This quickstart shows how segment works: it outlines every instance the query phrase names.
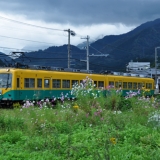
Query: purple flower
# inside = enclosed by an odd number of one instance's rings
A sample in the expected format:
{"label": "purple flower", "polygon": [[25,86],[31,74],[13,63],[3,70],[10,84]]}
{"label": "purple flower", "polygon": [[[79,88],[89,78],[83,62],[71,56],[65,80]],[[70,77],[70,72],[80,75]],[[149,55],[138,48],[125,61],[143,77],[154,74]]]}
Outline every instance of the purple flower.
{"label": "purple flower", "polygon": [[86,115],[87,119],[89,115],[89,114],[88,112]]}

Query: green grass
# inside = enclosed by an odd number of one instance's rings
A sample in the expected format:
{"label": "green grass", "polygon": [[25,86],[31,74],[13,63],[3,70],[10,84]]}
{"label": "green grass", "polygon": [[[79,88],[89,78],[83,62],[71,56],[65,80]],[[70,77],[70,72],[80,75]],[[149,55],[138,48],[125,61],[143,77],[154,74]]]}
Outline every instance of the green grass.
{"label": "green grass", "polygon": [[[153,124],[149,124],[148,121],[149,115],[154,111],[159,112],[159,109],[155,109],[154,107],[150,106],[146,108],[142,105],[134,105],[131,110],[126,110],[121,113],[110,110],[104,109],[100,112],[94,108],[90,108],[92,112],[88,115],[84,110],[78,108],[76,112],[71,108],[63,108],[54,109],[44,108],[40,109],[36,107],[8,110],[0,110],[0,155],[1,155],[0,159],[36,159],[41,159],[45,160],[54,159],[71,159],[75,160],[80,159],[86,159],[90,160],[95,159],[103,159],[120,160],[131,159],[135,160],[140,159],[148,160],[153,159],[159,159],[160,151],[160,136],[159,127],[157,127]],[[115,138],[115,143],[113,143],[109,138]]]}
{"label": "green grass", "polygon": [[110,92],[109,90],[107,97],[102,96],[101,92],[95,93],[91,85],[90,89],[87,85],[87,92],[83,88],[78,91],[76,101],[64,101],[53,106],[47,101],[45,102],[41,101],[38,105],[32,106],[34,105],[27,100],[25,107],[17,106],[16,104],[14,110],[8,110],[0,109],[0,160],[78,160],[160,160],[160,120],[156,117],[160,115],[160,107],[159,96],[157,99],[151,98],[137,97],[133,96],[129,98],[123,98],[119,92]]}

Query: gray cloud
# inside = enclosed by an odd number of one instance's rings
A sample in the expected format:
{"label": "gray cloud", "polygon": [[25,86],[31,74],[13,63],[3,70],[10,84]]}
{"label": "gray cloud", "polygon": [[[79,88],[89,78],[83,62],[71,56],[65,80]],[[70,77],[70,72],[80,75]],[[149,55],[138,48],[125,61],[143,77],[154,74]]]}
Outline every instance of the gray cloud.
{"label": "gray cloud", "polygon": [[[1,8],[0,13],[0,43],[1,41],[0,49],[4,52],[8,54],[9,52],[5,51],[7,47],[10,52],[12,48],[16,48],[18,51],[24,48],[32,48],[43,49],[47,44],[53,46],[54,45],[58,46],[68,43],[68,34],[63,30],[70,28],[75,31],[77,36],[71,38],[71,44],[76,45],[84,41],[81,37],[91,36],[90,41],[93,41],[97,39],[102,38],[106,35],[113,35],[122,34],[127,32],[133,29],[141,24],[145,22],[154,20],[160,17],[159,7],[160,5],[160,0],[5,0],[3,1],[1,0],[0,3]],[[45,26],[51,28],[60,30],[61,31],[54,30],[50,30],[42,29],[28,25],[21,25],[21,23],[15,23],[11,20],[16,20],[22,22],[39,26]],[[44,44],[41,42],[47,42]]]}
{"label": "gray cloud", "polygon": [[46,22],[55,23],[61,23],[65,24],[67,23],[77,25],[86,25],[106,23],[122,23],[128,25],[137,25],[143,23],[147,21],[157,19],[155,18],[160,18],[160,13],[159,11],[160,1],[158,0],[104,0],[56,0],[19,0],[5,0],[4,2],[0,2],[1,12],[5,11],[5,13],[23,15],[29,19],[37,20],[41,20]]}

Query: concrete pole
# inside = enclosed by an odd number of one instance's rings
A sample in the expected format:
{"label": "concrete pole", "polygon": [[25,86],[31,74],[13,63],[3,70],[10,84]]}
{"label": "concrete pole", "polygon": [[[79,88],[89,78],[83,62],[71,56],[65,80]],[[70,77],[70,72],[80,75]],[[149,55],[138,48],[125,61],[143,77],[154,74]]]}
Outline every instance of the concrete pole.
{"label": "concrete pole", "polygon": [[157,82],[157,48],[155,48],[155,85]]}
{"label": "concrete pole", "polygon": [[70,29],[68,29],[68,68],[70,68]]}
{"label": "concrete pole", "polygon": [[89,71],[89,37],[88,34],[86,40],[87,38],[87,58],[86,56],[87,64],[87,71]]}

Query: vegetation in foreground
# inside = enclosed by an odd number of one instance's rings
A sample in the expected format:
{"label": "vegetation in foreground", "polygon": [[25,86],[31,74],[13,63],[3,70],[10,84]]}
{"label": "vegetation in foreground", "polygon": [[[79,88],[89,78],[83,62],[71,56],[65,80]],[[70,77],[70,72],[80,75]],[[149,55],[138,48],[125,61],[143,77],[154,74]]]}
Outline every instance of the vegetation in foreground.
{"label": "vegetation in foreground", "polygon": [[143,160],[159,160],[160,156],[160,112],[159,108],[160,105],[159,98],[144,98],[145,90],[136,93],[131,91],[126,98],[121,96],[121,91],[114,91],[111,87],[107,88],[107,97],[102,96],[103,93],[101,88],[98,92],[94,92],[94,85],[93,87],[91,81],[88,77],[81,86],[73,86],[72,94],[79,98],[75,101],[64,101],[65,96],[62,95],[61,102],[54,106],[53,104],[46,99],[39,102],[31,102],[27,100],[23,107],[16,103],[13,110],[0,110],[0,155],[2,160],[19,160],[23,159],[42,160],[60,160],[64,159],[73,160],[119,160],[135,160],[139,159]]}

